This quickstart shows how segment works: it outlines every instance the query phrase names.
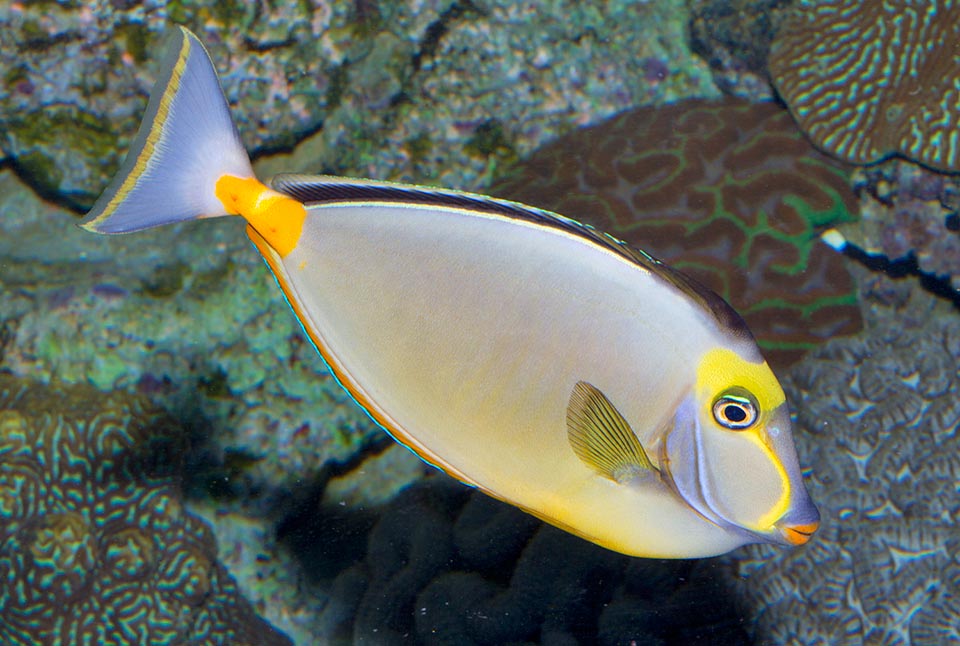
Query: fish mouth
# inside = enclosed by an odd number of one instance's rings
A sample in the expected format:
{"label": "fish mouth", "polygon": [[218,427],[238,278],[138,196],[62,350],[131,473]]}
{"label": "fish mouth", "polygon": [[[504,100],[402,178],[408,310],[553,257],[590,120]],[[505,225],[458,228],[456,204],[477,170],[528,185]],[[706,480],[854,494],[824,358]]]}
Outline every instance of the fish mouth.
{"label": "fish mouth", "polygon": [[777,538],[780,543],[795,546],[805,545],[810,540],[821,524],[821,517],[819,512],[809,499],[804,488],[803,495],[798,495],[798,500],[794,501],[794,509],[775,523],[773,536]]}
{"label": "fish mouth", "polygon": [[814,521],[803,524],[783,525],[778,527],[783,539],[790,544],[796,546],[802,545],[807,543],[818,529],[820,525],[820,521]]}

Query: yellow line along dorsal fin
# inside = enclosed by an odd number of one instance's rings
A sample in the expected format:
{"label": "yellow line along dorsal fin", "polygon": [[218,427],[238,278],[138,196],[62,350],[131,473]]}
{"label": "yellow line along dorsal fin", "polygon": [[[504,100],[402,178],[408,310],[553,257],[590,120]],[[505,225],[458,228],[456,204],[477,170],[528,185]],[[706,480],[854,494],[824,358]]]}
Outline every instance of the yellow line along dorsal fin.
{"label": "yellow line along dorsal fin", "polygon": [[181,221],[226,215],[223,205],[214,193],[217,180],[225,174],[241,177],[254,177],[250,161],[232,119],[214,67],[201,42],[187,29],[179,26],[173,30],[140,128],[118,173],[82,222],[81,227],[99,233],[125,233]]}
{"label": "yellow line along dorsal fin", "polygon": [[660,473],[653,464],[629,424],[601,391],[587,382],[578,381],[572,391],[567,410],[568,439],[576,455],[593,470],[621,484],[637,479]]}

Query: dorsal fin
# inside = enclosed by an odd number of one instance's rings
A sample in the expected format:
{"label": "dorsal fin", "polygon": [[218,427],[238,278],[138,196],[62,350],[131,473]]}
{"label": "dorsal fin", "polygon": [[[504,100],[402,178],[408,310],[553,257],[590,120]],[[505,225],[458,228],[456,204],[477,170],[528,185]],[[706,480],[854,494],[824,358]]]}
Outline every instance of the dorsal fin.
{"label": "dorsal fin", "polygon": [[[300,201],[308,206],[336,202],[386,202],[466,209],[482,213],[495,214],[561,230],[607,250],[648,271],[698,304],[714,317],[720,326],[740,339],[753,340],[752,335],[741,317],[719,296],[696,281],[649,255],[610,235],[562,215],[520,203],[468,192],[374,180],[345,178],[325,175],[280,174],[271,179],[271,187]],[[754,361],[762,361],[758,351]],[[749,351],[748,343],[744,350]]]}

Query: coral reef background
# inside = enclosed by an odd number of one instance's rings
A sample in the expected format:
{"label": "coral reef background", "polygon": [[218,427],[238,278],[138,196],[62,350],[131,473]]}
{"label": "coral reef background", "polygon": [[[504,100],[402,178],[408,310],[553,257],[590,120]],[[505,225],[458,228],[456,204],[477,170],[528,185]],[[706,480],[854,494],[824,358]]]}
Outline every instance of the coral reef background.
{"label": "coral reef background", "polygon": [[[713,561],[677,561],[634,559],[605,550],[539,521],[510,506],[468,489],[439,474],[407,488],[385,508],[365,537],[365,549],[351,566],[340,570],[329,585],[332,598],[319,617],[326,639],[332,643],[395,644],[409,640],[425,644],[588,644],[613,645],[634,643],[655,646],[670,644],[749,644],[734,600]],[[324,539],[337,524],[300,526],[291,541],[317,540],[328,546],[337,541]],[[315,543],[306,571],[323,576],[319,564],[337,554]]]}
{"label": "coral reef background", "polygon": [[814,149],[798,131],[788,113],[776,104],[727,99],[720,101],[684,100],[670,105],[636,108],[597,125],[578,129],[541,148],[490,187],[492,194],[554,210],[616,236],[690,275],[725,298],[744,317],[774,367],[783,368],[826,339],[858,331],[861,322],[853,283],[842,257],[818,239],[818,230],[856,220],[857,203],[849,185],[848,168]]}
{"label": "coral reef background", "polygon": [[0,91],[0,148],[40,189],[76,205],[89,205],[112,174],[135,131],[150,85],[150,62],[160,49],[165,24],[186,24],[209,46],[246,145],[254,152],[296,148],[292,158],[276,161],[283,170],[350,173],[390,179],[426,180],[464,188],[476,187],[498,159],[524,153],[558,133],[638,104],[661,102],[684,96],[717,96],[707,69],[684,45],[687,13],[683,2],[613,2],[598,6],[565,0],[526,4],[492,1],[314,2],[271,5],[227,2],[57,3],[42,8],[23,2],[0,6],[0,26],[7,35],[0,46],[0,64],[6,81]]}
{"label": "coral reef background", "polygon": [[192,442],[185,469],[188,504],[217,529],[220,559],[268,619],[301,643],[317,643],[317,616],[331,597],[321,586],[310,586],[294,551],[277,541],[275,526],[312,503],[367,509],[424,472],[421,464],[402,450],[383,450],[384,437],[336,386],[309,345],[235,222],[217,222],[104,241],[75,230],[73,217],[91,203],[119,164],[143,110],[166,25],[176,22],[191,27],[209,47],[242,132],[263,176],[279,171],[330,172],[480,188],[503,166],[561,133],[633,106],[688,96],[718,97],[707,66],[685,47],[685,3],[607,3],[602,10],[567,0],[527,6],[509,2],[416,1],[397,3],[351,2],[268,5],[235,2],[9,3],[0,6],[0,74],[0,347],[0,369],[41,380],[91,384],[103,392],[138,393],[172,412]]}
{"label": "coral reef background", "polygon": [[[232,635],[230,643],[290,643],[325,643],[866,644],[960,644],[955,520],[958,340],[955,286],[960,275],[959,190],[948,138],[909,119],[927,113],[897,101],[909,88],[880,86],[869,104],[844,105],[840,115],[871,116],[870,123],[818,115],[789,86],[798,69],[832,69],[808,26],[831,35],[822,42],[874,53],[889,66],[915,65],[925,103],[938,104],[959,74],[940,53],[952,33],[904,23],[900,49],[873,35],[886,18],[847,1],[715,0],[604,3],[435,0],[267,3],[141,2],[7,3],[0,5],[0,370],[0,475],[9,484],[0,495],[0,641],[69,644],[72,635],[211,643],[212,633]],[[833,339],[787,370],[813,342],[806,338],[780,365],[798,422],[798,448],[825,526],[803,550],[749,548],[720,559],[681,563],[626,559],[575,539],[436,474],[422,480],[426,468],[369,422],[329,376],[235,222],[208,222],[108,240],[86,235],[72,226],[119,165],[146,101],[166,24],[185,23],[207,43],[259,173],[327,172],[477,189],[489,187],[582,218],[670,259],[710,281],[747,312],[774,303],[767,341],[813,330]],[[755,103],[780,96],[799,124],[771,105],[683,104],[682,99],[719,100],[725,93]],[[863,163],[898,152],[906,157],[854,171],[846,194],[847,173],[823,154]],[[834,254],[816,238],[825,226],[839,226],[849,255]],[[879,67],[844,68],[840,86],[868,86]],[[666,137],[686,110],[696,116],[703,136]],[[78,608],[76,623],[53,635],[48,622],[59,607]],[[652,187],[650,166],[677,171]],[[929,6],[955,13],[955,2],[939,0]],[[957,115],[945,110],[942,121],[957,128]],[[912,3],[886,2],[884,13]],[[799,132],[822,148],[812,153]],[[884,117],[900,128],[884,133]]]}

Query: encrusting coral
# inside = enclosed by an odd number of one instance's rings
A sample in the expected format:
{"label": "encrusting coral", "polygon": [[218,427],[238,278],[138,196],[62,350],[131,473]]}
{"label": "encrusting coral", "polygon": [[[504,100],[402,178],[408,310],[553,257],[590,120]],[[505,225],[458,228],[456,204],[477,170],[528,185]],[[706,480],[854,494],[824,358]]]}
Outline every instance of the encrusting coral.
{"label": "encrusting coral", "polygon": [[911,257],[920,271],[960,284],[960,220],[956,178],[946,174],[960,171],[960,63],[953,49],[960,36],[960,4],[954,0],[861,2],[853,0],[802,0],[794,5],[773,43],[768,66],[773,81],[800,127],[820,149],[841,159],[858,164],[873,164],[895,154],[904,157],[859,172],[855,182],[861,193],[861,221],[840,227],[844,239],[868,254],[895,260]]}
{"label": "encrusting coral", "polygon": [[106,395],[88,386],[46,386],[0,374],[0,642],[6,646],[58,646],[71,644],[185,646],[288,646],[291,642],[259,618],[238,592],[232,577],[218,564],[216,543],[207,525],[184,510],[179,489],[179,460],[184,448],[183,432],[165,416],[129,395]]}
{"label": "encrusting coral", "polygon": [[767,546],[752,546],[730,557],[733,583],[755,615],[748,623],[758,644],[936,646],[960,643],[960,498],[956,495],[960,472],[960,323],[957,313],[904,280],[899,284],[882,277],[872,277],[866,300],[875,322],[862,334],[829,342],[790,370],[783,384],[798,417],[794,435],[802,462],[811,468],[807,483],[824,521],[815,538],[806,547],[788,552]]}
{"label": "encrusting coral", "polygon": [[782,366],[796,360],[804,351],[835,335],[852,333],[860,328],[860,312],[855,305],[854,288],[842,258],[817,239],[818,228],[853,218],[857,208],[844,168],[816,150],[800,135],[787,112],[773,103],[758,104],[731,100],[723,102],[687,101],[671,105],[632,110],[600,125],[574,131],[535,153],[515,171],[490,188],[493,194],[550,209],[605,231],[686,272],[727,299],[742,314],[772,361]]}
{"label": "encrusting coral", "polygon": [[860,165],[875,162],[896,153],[934,169],[960,172],[960,142],[954,134],[960,125],[960,64],[954,50],[960,36],[960,3],[953,0],[888,0],[872,2],[857,0],[801,0],[794,5],[793,13],[782,25],[770,49],[769,70],[775,85],[801,127],[819,148],[840,158]]}

